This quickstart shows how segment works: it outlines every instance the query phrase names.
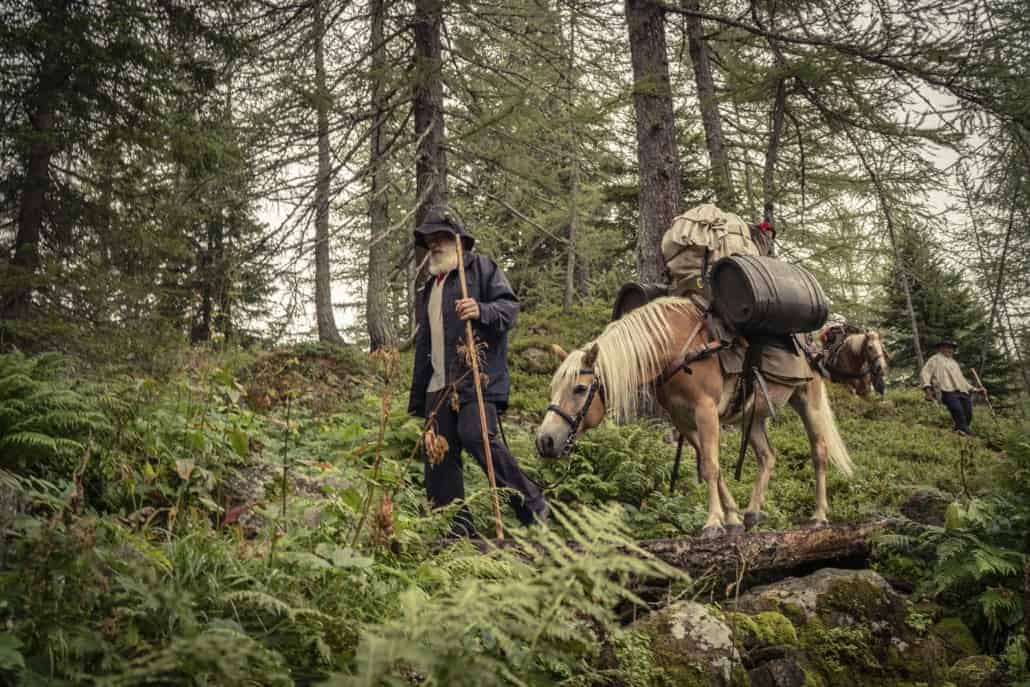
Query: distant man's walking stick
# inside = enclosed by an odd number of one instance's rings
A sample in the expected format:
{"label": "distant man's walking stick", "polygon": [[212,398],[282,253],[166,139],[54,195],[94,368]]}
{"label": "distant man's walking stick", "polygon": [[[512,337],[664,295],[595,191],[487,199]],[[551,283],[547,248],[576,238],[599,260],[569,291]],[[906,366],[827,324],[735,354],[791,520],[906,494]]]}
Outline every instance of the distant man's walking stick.
{"label": "distant man's walking stick", "polygon": [[975,368],[971,368],[972,373],[976,381],[978,386],[982,391],[984,399],[988,406],[992,415],[992,418],[996,419],[996,414],[994,410],[987,391],[976,369]]}
{"label": "distant man's walking stick", "polygon": [[[469,354],[473,377],[472,381],[476,394],[487,473],[491,491],[497,540],[503,540],[504,536],[498,497],[485,409],[485,404],[482,392],[477,350],[471,320],[466,320],[466,344]],[[468,294],[464,263],[463,247],[461,237],[455,234],[460,282],[463,299],[468,299]]]}

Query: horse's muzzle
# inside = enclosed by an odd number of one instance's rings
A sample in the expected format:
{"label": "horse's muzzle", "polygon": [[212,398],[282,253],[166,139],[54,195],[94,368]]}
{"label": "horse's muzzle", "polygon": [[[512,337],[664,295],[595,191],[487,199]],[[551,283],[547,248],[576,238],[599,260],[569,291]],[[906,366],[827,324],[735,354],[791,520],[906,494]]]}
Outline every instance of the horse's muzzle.
{"label": "horse's muzzle", "polygon": [[556,444],[552,436],[548,434],[538,434],[536,441],[536,448],[539,456],[545,458],[557,458],[557,453]]}

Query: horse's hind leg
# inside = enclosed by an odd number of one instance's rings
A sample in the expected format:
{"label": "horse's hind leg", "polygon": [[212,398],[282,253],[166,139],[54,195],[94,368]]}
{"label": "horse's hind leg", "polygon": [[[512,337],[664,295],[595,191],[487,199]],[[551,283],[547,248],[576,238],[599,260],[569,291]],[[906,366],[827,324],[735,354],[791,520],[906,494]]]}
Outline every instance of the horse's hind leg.
{"label": "horse's hind leg", "polygon": [[709,399],[695,407],[694,414],[701,454],[701,475],[708,488],[708,516],[702,531],[702,537],[708,538],[721,536],[726,533],[723,527],[724,515],[720,490],[719,447],[720,426],[717,408]]}
{"label": "horse's hind leg", "polygon": [[815,388],[813,383],[798,388],[790,400],[791,405],[795,408],[802,420],[809,438],[816,483],[816,505],[813,515],[805,526],[820,527],[828,524],[828,505],[826,485],[829,445],[825,438],[829,431],[825,424],[827,419],[820,409],[818,396],[820,392]]}
{"label": "horse's hind leg", "polygon": [[765,502],[765,495],[776,461],[775,453],[768,440],[766,417],[753,423],[749,436],[749,440],[758,458],[759,464],[759,470],[744,517],[744,524],[747,529],[751,529],[761,521],[762,517],[761,512]]}

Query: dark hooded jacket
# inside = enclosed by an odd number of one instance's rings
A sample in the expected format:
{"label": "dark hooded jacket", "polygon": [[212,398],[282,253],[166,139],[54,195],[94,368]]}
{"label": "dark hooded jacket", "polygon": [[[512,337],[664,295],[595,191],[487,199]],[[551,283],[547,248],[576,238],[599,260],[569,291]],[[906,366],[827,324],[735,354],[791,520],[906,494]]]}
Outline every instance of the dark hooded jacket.
{"label": "dark hooded jacket", "polygon": [[[480,371],[487,378],[483,384],[484,401],[495,404],[502,412],[507,406],[510,384],[507,362],[508,332],[516,323],[519,303],[506,277],[494,261],[483,255],[466,252],[464,258],[468,295],[479,303],[480,319],[471,321],[477,341],[486,345]],[[465,360],[458,353],[459,343],[465,344],[465,323],[458,317],[454,303],[462,297],[459,272],[456,268],[448,274],[444,282],[441,303],[443,321],[446,374],[445,384],[449,385],[469,370]],[[431,342],[427,308],[434,277],[424,284],[416,318],[418,329],[415,341],[415,358],[408,412],[418,416],[425,417],[426,390],[433,373],[431,358]],[[457,387],[461,405],[476,401],[470,372],[465,376]]]}

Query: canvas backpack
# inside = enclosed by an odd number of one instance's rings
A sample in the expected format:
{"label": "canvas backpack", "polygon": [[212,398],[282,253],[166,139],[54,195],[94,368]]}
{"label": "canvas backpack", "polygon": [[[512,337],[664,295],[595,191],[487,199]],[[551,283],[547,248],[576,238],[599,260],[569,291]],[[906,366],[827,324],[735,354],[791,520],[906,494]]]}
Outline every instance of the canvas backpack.
{"label": "canvas backpack", "polygon": [[725,212],[711,204],[705,204],[693,208],[675,218],[671,226],[663,236],[661,248],[672,283],[670,295],[683,295],[690,291],[703,292],[705,274],[710,266],[720,259],[734,254],[749,255],[759,255],[759,249],[752,240],[749,226],[736,214]]}

